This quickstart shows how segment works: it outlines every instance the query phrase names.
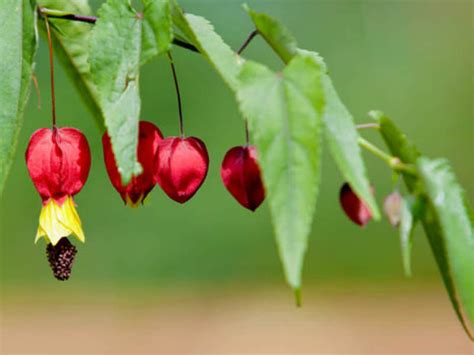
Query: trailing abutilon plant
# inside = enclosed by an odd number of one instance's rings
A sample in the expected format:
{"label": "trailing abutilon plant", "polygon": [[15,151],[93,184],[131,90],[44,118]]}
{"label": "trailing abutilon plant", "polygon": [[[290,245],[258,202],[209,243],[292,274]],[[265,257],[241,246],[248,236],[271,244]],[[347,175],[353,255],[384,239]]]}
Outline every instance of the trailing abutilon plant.
{"label": "trailing abutilon plant", "polygon": [[[239,50],[233,51],[214,30],[205,18],[184,12],[174,0],[143,0],[143,13],[136,12],[130,0],[105,0],[94,17],[87,0],[52,1],[48,0],[5,0],[0,9],[0,29],[9,35],[0,41],[2,84],[0,92],[0,194],[13,156],[34,68],[38,17],[40,26],[45,27],[49,46],[53,121],[51,128],[41,128],[33,134],[27,147],[26,160],[28,171],[43,203],[36,240],[44,238],[47,244],[47,257],[56,278],[63,280],[69,278],[77,250],[71,243],[71,235],[84,242],[84,235],[74,199],[87,180],[91,162],[89,146],[84,135],[76,128],[56,127],[52,38],[59,44],[58,54],[101,129],[105,168],[113,185],[126,205],[136,206],[143,202],[156,183],[174,201],[184,203],[195,195],[207,176],[210,160],[206,146],[200,138],[185,136],[181,99],[175,66],[171,54],[172,45],[180,46],[207,60],[233,93],[246,124],[247,141],[245,145],[233,147],[225,154],[220,171],[224,186],[243,207],[253,211],[266,199],[286,280],[296,295],[297,305],[301,304],[302,270],[313,223],[321,178],[321,152],[324,141],[344,180],[338,197],[343,211],[356,225],[362,226],[381,217],[362,155],[362,149],[376,157],[405,182],[405,188],[397,190],[385,199],[384,210],[391,224],[398,228],[404,272],[411,276],[411,250],[414,230],[418,220],[424,228],[454,309],[468,335],[474,335],[474,213],[447,160],[426,158],[388,117],[378,111],[368,113],[373,122],[358,125],[338,95],[324,60],[318,53],[301,48],[289,30],[272,17],[244,6],[254,28]],[[164,137],[154,123],[140,120],[139,78],[141,66],[158,56],[167,54],[178,98],[179,136]],[[278,73],[261,63],[245,59],[242,53],[255,36],[260,36],[283,62],[283,68]],[[380,134],[389,149],[387,153],[360,135],[362,129],[372,129]]]}

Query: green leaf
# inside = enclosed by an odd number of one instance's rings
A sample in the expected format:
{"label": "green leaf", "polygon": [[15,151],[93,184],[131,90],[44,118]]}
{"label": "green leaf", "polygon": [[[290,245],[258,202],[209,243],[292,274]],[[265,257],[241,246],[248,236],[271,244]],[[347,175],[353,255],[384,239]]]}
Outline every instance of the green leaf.
{"label": "green leaf", "polygon": [[374,219],[380,219],[380,214],[375,199],[372,194],[367,176],[366,170],[358,143],[359,136],[355,127],[352,116],[340,99],[328,75],[323,75],[323,84],[326,103],[323,119],[325,130],[325,136],[329,144],[332,155],[336,162],[344,177],[358,196],[360,198],[366,202],[372,213]]}
{"label": "green leaf", "polygon": [[236,91],[238,87],[238,81],[237,77],[240,71],[239,58],[214,30],[212,24],[204,18],[190,14],[184,14],[178,6],[174,2],[173,9],[173,21],[175,25],[186,37],[189,41],[197,47],[199,51],[210,63],[232,90]]}
{"label": "green leaf", "polygon": [[296,40],[287,28],[283,26],[274,18],[266,14],[257,12],[253,10],[248,6],[244,4],[244,8],[251,18],[258,31],[265,40],[282,59],[287,64],[298,52],[298,48]]}
{"label": "green leaf", "polygon": [[[91,79],[90,72],[90,67],[88,62],[90,37],[92,26],[91,24],[84,23],[59,19],[49,19],[54,31],[53,30],[54,53],[61,63],[70,79],[93,116],[99,128],[103,131],[103,117],[100,108],[98,93]],[[85,15],[91,15],[91,11],[87,0],[38,0],[37,2],[40,6],[57,10]]]}
{"label": "green leaf", "polygon": [[323,119],[326,138],[329,144],[331,153],[344,177],[358,196],[366,202],[372,213],[374,219],[380,219],[380,214],[375,200],[371,192],[370,186],[360,149],[357,142],[359,136],[356,130],[352,116],[339,97],[330,78],[326,73],[327,69],[322,57],[317,53],[304,50],[298,48],[296,41],[287,28],[268,15],[256,12],[245,5],[246,10],[250,16],[259,33],[280,57],[286,63],[296,55],[309,55],[314,61],[320,65],[324,73],[323,78],[323,85],[326,107]]}
{"label": "green leaf", "polygon": [[141,64],[143,65],[159,54],[169,51],[173,40],[173,34],[171,14],[171,9],[169,0],[142,0],[144,6],[143,15],[142,38],[142,43]]}
{"label": "green leaf", "polygon": [[136,153],[138,141],[138,126],[140,110],[140,101],[138,80],[139,76],[141,41],[141,21],[128,1],[118,0],[109,0],[99,8],[99,18],[92,32],[90,54],[91,76],[99,93],[100,105],[108,132],[119,171],[122,177],[123,184],[127,184],[133,176],[141,173],[141,167],[137,160]]}
{"label": "green leaf", "polygon": [[3,35],[0,41],[0,52],[2,56],[0,63],[0,75],[2,82],[0,86],[0,197],[14,156],[21,126],[24,109],[29,96],[31,79],[34,68],[34,57],[37,49],[36,14],[34,3],[27,0],[5,0],[0,9],[0,31]]}
{"label": "green leaf", "polygon": [[245,63],[239,76],[240,84],[238,95],[241,110],[248,119],[250,131],[257,146],[273,222],[275,228],[277,244],[284,268],[287,281],[298,296],[301,285],[301,276],[304,256],[313,218],[320,180],[321,152],[320,124],[323,106],[323,93],[321,81],[321,67],[308,56],[296,56],[281,73],[275,73],[264,66],[251,61]]}
{"label": "green leaf", "polygon": [[[380,132],[386,143],[390,151],[398,157],[404,162],[414,165],[420,154],[418,150],[413,143],[409,141],[405,134],[403,134],[393,122],[380,111],[371,111],[368,115],[379,123],[380,127]],[[409,174],[404,175],[404,179],[413,192],[417,181],[417,179]]]}
{"label": "green leaf", "polygon": [[258,32],[282,60],[287,64],[295,55],[299,54],[311,56],[315,61],[321,65],[323,72],[327,72],[327,68],[322,57],[316,52],[299,48],[296,40],[288,29],[274,18],[267,14],[257,12],[252,9],[246,4],[244,4],[244,8],[249,15]]}
{"label": "green leaf", "polygon": [[425,206],[421,220],[453,306],[460,320],[468,335],[473,339],[474,305],[474,264],[474,243],[472,235],[473,226],[467,201],[450,168],[446,163],[438,160],[433,161],[420,157],[417,149],[389,118],[380,112],[375,111],[370,114],[379,122],[381,134],[392,154],[400,158],[403,163],[417,164],[421,179],[408,174],[402,174],[410,192],[424,195],[428,202]]}
{"label": "green leaf", "polygon": [[474,317],[474,233],[469,214],[465,206],[464,193],[447,161],[442,159],[432,160],[422,157],[417,160],[417,165],[430,207],[425,217],[426,222],[429,226],[429,236],[441,269],[455,286],[452,291],[454,300],[458,303],[460,315],[464,321],[467,330],[473,335]]}
{"label": "green leaf", "polygon": [[411,257],[413,238],[415,225],[419,217],[420,202],[413,196],[409,195],[401,199],[400,214],[401,216],[399,230],[401,250],[404,273],[408,277],[412,277]]}

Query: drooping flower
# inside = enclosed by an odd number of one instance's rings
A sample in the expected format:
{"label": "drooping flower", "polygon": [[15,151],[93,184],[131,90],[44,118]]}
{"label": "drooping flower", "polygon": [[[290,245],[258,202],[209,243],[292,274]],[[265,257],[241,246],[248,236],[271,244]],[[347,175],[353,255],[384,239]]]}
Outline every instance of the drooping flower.
{"label": "drooping flower", "polygon": [[226,154],[222,163],[221,170],[221,178],[226,188],[239,203],[246,208],[255,211],[263,201],[265,197],[265,192],[261,177],[260,168],[257,159],[257,154],[255,146],[238,146],[230,149]]}
{"label": "drooping flower", "polygon": [[[74,203],[73,196],[79,192],[85,184],[90,170],[91,158],[89,146],[86,138],[80,131],[74,128],[44,128],[37,130],[31,137],[26,152],[26,162],[29,173],[35,187],[41,197],[43,206],[40,215],[38,228],[35,241],[44,238],[48,244],[48,257],[56,277],[60,279],[67,279],[76,251],[74,246],[68,242],[60,242],[64,238],[73,235],[80,241],[85,241],[82,225]],[[69,270],[59,270],[61,266]]]}
{"label": "drooping flower", "polygon": [[145,121],[139,121],[139,133],[137,151],[137,158],[142,167],[142,173],[137,176],[133,176],[130,182],[124,186],[118,169],[112,149],[110,137],[108,136],[107,132],[103,135],[102,139],[104,158],[107,172],[110,180],[115,189],[119,192],[124,203],[130,206],[135,207],[142,203],[146,197],[155,185],[154,177],[155,167],[155,157],[159,143],[163,138],[160,130],[153,123]]}
{"label": "drooping flower", "polygon": [[352,189],[348,183],[344,183],[341,188],[339,197],[341,206],[345,213],[352,221],[360,226],[364,226],[371,220],[372,216],[371,212],[367,205],[354,193]]}
{"label": "drooping flower", "polygon": [[159,145],[156,157],[155,176],[155,180],[170,198],[180,203],[186,202],[195,194],[202,184],[207,174],[209,163],[208,153],[205,145],[199,138],[193,137],[181,138],[183,137],[169,137],[162,140]]}

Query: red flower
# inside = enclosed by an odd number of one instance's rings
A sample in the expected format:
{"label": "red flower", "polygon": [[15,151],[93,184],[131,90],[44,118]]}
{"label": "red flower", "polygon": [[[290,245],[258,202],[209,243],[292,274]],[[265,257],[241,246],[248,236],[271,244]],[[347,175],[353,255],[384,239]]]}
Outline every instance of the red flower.
{"label": "red flower", "polygon": [[344,183],[340,191],[340,203],[342,208],[347,216],[354,222],[359,225],[363,227],[371,220],[372,216],[370,210],[366,204],[355,194],[348,183]]}
{"label": "red flower", "polygon": [[263,201],[265,197],[265,192],[261,177],[260,170],[256,157],[256,148],[252,146],[238,146],[230,149],[226,154],[222,163],[221,172],[221,177],[224,184],[227,189],[241,205],[253,211],[257,209]]}
{"label": "red flower", "polygon": [[137,176],[133,176],[130,182],[125,187],[122,183],[121,177],[116,164],[114,155],[112,150],[110,138],[106,131],[102,138],[104,157],[107,172],[111,182],[114,187],[120,194],[123,202],[135,208],[139,203],[143,201],[155,185],[154,176],[155,167],[154,165],[155,157],[159,143],[162,139],[162,133],[153,123],[145,121],[139,121],[139,136],[137,150],[137,158],[143,169],[142,173]]}
{"label": "red flower", "polygon": [[207,174],[209,163],[208,153],[205,144],[199,139],[195,137],[182,138],[180,137],[169,137],[162,140],[159,145],[156,157],[156,161],[155,180],[170,198],[180,203],[188,201],[196,192],[202,184]]}
{"label": "red flower", "polygon": [[64,128],[54,129],[43,128],[38,130],[32,135],[26,151],[26,163],[31,178],[42,199],[43,203],[36,240],[43,237],[54,245],[58,243],[60,239],[74,233],[79,240],[84,241],[84,237],[80,220],[74,205],[73,196],[81,190],[87,179],[90,169],[91,159],[89,145],[84,135],[78,130],[74,128]]}

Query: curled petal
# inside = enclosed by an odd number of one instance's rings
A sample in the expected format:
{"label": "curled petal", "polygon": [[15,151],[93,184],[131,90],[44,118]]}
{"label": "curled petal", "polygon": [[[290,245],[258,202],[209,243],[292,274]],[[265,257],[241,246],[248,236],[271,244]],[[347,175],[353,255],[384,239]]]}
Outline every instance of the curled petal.
{"label": "curled petal", "polygon": [[53,199],[51,199],[43,206],[40,214],[39,223],[35,243],[41,238],[44,237],[48,243],[50,243],[54,246],[58,243],[61,238],[66,237],[72,234],[81,242],[85,242],[85,237],[82,228],[81,221],[78,214],[72,196],[67,196],[64,202],[60,204]]}

